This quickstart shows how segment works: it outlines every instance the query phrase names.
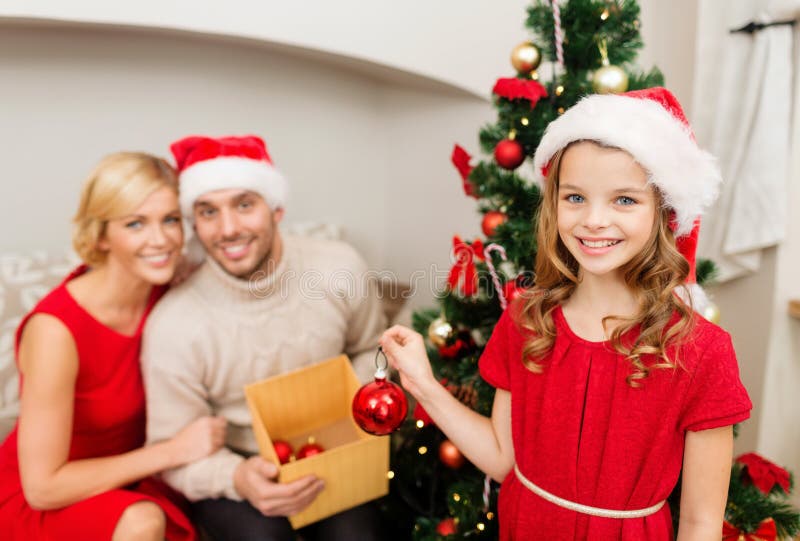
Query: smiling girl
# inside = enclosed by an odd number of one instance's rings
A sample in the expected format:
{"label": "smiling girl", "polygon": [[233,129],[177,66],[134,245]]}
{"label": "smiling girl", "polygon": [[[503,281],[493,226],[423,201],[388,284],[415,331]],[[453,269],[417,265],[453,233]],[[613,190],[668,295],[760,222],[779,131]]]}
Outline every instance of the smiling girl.
{"label": "smiling girl", "polygon": [[671,514],[665,502],[683,472],[678,540],[720,540],[732,450],[732,425],[749,417],[751,404],[740,378],[729,334],[694,313],[703,299],[694,281],[694,257],[700,213],[714,200],[720,178],[714,159],[697,147],[677,100],[662,87],[620,95],[587,97],[548,126],[533,161],[542,174],[543,196],[538,223],[535,286],[510,305],[497,324],[480,361],[481,376],[497,389],[491,418],[485,418],[460,403],[433,378],[422,337],[400,326],[386,331],[380,342],[404,384],[448,437],[475,465],[502,483],[498,508],[501,539],[673,540]]}
{"label": "smiling girl", "polygon": [[116,153],[102,160],[84,185],[75,222],[74,247],[85,263],[74,271],[23,319],[16,334],[16,357],[20,375],[20,416],[17,426],[0,448],[0,529],[8,540],[55,539],[110,540],[194,540],[195,532],[168,489],[149,475],[204,457],[222,446],[226,422],[215,418],[201,418],[168,441],[144,448],[145,404],[139,361],[142,328],[150,311],[173,276],[183,243],[175,172],[164,160],[142,153]]}

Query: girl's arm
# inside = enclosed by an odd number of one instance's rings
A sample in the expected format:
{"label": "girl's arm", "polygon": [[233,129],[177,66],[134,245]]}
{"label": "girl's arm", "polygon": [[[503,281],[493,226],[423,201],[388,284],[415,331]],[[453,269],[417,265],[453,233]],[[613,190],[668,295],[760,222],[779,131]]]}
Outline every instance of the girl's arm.
{"label": "girl's arm", "polygon": [[732,426],[686,433],[680,508],[680,517],[677,541],[719,541],[727,498],[733,449]]}
{"label": "girl's arm", "polygon": [[31,506],[38,509],[52,509],[66,506],[108,490],[120,487],[168,468],[201,458],[220,447],[224,441],[225,419],[207,417],[194,422],[171,440],[115,456],[68,461],[72,430],[74,390],[79,366],[75,343],[69,331],[57,318],[42,313],[30,318],[24,329],[19,348],[19,363],[23,385],[21,394],[18,436],[18,451],[21,482],[26,499]]}
{"label": "girl's arm", "polygon": [[484,417],[460,402],[435,379],[432,373],[422,337],[408,328],[395,326],[385,332],[380,342],[392,366],[399,371],[402,384],[419,402],[437,425],[466,457],[480,469],[501,483],[513,466],[515,460],[511,432],[511,398],[509,392],[501,389],[496,390],[491,419]]}

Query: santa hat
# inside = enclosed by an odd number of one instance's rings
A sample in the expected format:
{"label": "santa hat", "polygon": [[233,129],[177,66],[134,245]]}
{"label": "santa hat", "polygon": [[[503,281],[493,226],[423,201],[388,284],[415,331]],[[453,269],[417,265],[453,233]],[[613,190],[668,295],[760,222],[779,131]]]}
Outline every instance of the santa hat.
{"label": "santa hat", "polygon": [[665,88],[655,87],[616,95],[591,95],[582,99],[548,126],[534,155],[534,168],[537,173],[536,182],[542,187],[548,166],[554,154],[574,141],[590,140],[625,150],[648,172],[648,182],[658,188],[666,204],[675,214],[669,226],[675,234],[677,248],[689,263],[688,289],[695,309],[701,311],[709,301],[695,281],[695,255],[699,231],[700,217],[716,198],[722,178],[715,158],[709,153],[699,148],[678,100]]}
{"label": "santa hat", "polygon": [[283,207],[286,202],[288,191],[287,181],[274,166],[263,141],[260,137],[249,135],[214,138],[202,136],[190,136],[173,143],[170,148],[175,158],[179,177],[181,210],[188,221],[192,221],[194,201],[201,195],[210,191],[233,188],[249,190],[261,195],[270,207],[274,209]]}

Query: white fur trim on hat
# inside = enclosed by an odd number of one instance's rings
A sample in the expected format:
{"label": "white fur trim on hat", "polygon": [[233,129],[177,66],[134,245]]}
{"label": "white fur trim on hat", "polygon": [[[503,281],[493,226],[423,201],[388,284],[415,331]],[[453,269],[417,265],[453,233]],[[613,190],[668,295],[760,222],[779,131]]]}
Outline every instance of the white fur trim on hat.
{"label": "white fur trim on hat", "polygon": [[180,173],[180,206],[186,221],[193,221],[193,204],[200,195],[211,191],[235,188],[249,190],[261,195],[272,209],[284,208],[288,195],[288,183],[281,173],[267,162],[235,156],[225,156],[217,158],[201,161],[190,166]]}
{"label": "white fur trim on hat", "polygon": [[675,211],[677,226],[675,233],[679,237],[690,233],[696,220],[715,200],[722,177],[715,158],[697,146],[688,127],[660,104],[650,99],[617,95],[591,95],[580,101],[548,126],[533,158],[537,184],[543,185],[542,167],[547,166],[555,153],[572,142],[580,140],[592,140],[625,150],[648,172],[650,182],[660,190],[667,205]]}

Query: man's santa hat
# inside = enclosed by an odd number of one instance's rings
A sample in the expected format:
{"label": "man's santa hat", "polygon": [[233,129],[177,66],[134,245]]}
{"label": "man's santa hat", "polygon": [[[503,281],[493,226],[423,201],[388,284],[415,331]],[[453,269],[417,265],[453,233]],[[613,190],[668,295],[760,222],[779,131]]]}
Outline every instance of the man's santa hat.
{"label": "man's santa hat", "polygon": [[170,148],[175,158],[179,177],[179,199],[185,225],[187,256],[194,261],[201,261],[205,254],[197,239],[193,237],[193,205],[197,198],[207,192],[231,188],[249,190],[262,196],[271,209],[284,208],[288,195],[288,184],[285,178],[274,166],[263,140],[258,136],[248,135],[215,138],[203,136],[189,136],[173,143]]}
{"label": "man's santa hat", "polygon": [[555,153],[574,141],[589,140],[619,148],[629,153],[648,172],[648,182],[657,187],[665,203],[675,213],[669,228],[674,232],[678,249],[691,265],[687,282],[695,310],[702,311],[708,301],[702,290],[696,283],[696,250],[701,215],[715,201],[722,178],[715,158],[709,153],[699,148],[678,100],[665,88],[655,87],[616,95],[591,95],[584,98],[548,126],[534,155],[534,168],[537,174],[536,182],[543,187],[548,166]]}
{"label": "man's santa hat", "polygon": [[261,195],[272,209],[282,208],[285,204],[288,194],[288,185],[286,179],[274,166],[263,140],[258,136],[248,135],[215,138],[202,136],[190,136],[173,143],[170,148],[175,158],[179,177],[181,210],[187,219],[192,220],[194,202],[200,195],[212,191],[233,188],[249,190]]}

